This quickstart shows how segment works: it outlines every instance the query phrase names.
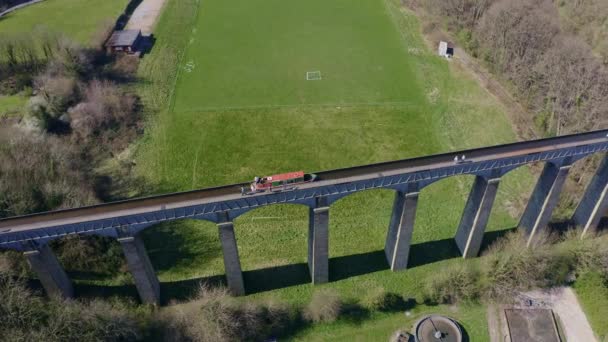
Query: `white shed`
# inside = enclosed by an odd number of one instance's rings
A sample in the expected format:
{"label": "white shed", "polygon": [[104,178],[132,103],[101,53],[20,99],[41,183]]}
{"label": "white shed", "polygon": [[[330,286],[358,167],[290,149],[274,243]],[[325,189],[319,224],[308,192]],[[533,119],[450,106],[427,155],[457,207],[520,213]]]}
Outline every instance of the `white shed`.
{"label": "white shed", "polygon": [[447,58],[451,58],[454,54],[454,47],[452,43],[443,41],[440,41],[438,49],[438,53],[439,55]]}

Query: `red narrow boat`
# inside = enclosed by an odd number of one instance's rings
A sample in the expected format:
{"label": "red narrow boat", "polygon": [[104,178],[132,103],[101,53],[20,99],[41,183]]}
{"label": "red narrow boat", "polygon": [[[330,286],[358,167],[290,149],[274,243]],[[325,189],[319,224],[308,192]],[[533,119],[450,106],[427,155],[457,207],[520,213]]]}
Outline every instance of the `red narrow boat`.
{"label": "red narrow boat", "polygon": [[269,191],[276,192],[295,190],[297,185],[314,181],[318,177],[314,174],[306,174],[303,171],[293,172],[264,177],[255,177],[249,188],[245,187],[241,188],[242,195],[251,195],[256,193]]}

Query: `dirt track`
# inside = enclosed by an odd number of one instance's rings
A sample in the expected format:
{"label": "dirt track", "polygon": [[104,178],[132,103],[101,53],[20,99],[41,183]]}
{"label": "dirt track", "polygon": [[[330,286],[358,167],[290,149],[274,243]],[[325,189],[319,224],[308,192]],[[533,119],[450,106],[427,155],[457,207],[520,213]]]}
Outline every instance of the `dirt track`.
{"label": "dirt track", "polygon": [[579,341],[592,342],[597,341],[586,317],[582,310],[574,292],[570,287],[559,287],[546,291],[535,291],[527,293],[528,296],[539,301],[549,302],[554,312],[558,315],[563,326],[566,341]]}
{"label": "dirt track", "polygon": [[137,7],[131,16],[125,28],[126,29],[140,29],[144,35],[148,35],[152,33],[157,20],[161,13],[166,0],[143,0],[141,4]]}

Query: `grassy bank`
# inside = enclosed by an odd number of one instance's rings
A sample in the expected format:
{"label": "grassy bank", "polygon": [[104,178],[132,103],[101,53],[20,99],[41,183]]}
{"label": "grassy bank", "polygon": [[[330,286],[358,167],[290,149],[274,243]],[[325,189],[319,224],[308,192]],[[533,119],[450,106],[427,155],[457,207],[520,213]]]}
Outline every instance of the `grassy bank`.
{"label": "grassy bank", "polygon": [[87,45],[97,32],[104,28],[106,23],[114,23],[118,17],[124,10],[129,0],[49,0],[18,10],[0,18],[0,31],[4,34],[27,33],[37,29],[65,35],[78,42]]}
{"label": "grassy bank", "polygon": [[27,97],[21,95],[17,95],[7,96],[0,95],[0,117],[8,117],[18,115],[20,115],[27,101]]}
{"label": "grassy bank", "polygon": [[574,288],[580,303],[597,337],[599,337],[600,341],[604,341],[608,339],[608,287],[606,283],[606,279],[600,274],[595,272],[590,272],[583,275],[577,279]]}

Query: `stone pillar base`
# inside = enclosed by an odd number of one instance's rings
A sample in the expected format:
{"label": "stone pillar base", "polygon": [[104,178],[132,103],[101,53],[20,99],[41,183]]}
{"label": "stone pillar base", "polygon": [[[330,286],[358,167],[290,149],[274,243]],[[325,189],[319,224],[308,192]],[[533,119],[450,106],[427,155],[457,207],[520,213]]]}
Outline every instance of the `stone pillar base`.
{"label": "stone pillar base", "polygon": [[50,297],[71,298],[73,297],[73,288],[72,283],[49,246],[45,245],[23,253],[24,255],[35,273],[36,273],[42,284],[42,285],[46,292]]}
{"label": "stone pillar base", "polygon": [[551,219],[552,213],[559,200],[559,195],[566,179],[571,166],[570,163],[562,163],[556,164],[551,162],[547,162],[538,180],[534,190],[519,223],[519,229],[522,229],[528,237],[527,245],[530,246],[536,241],[538,234],[545,230]]}
{"label": "stone pillar base", "polygon": [[575,225],[583,229],[582,236],[595,233],[601,219],[606,213],[608,209],[608,156],[605,156],[602,161],[596,173],[588,185],[584,195],[579,204],[572,218]]}
{"label": "stone pillar base", "polygon": [[234,231],[233,223],[230,221],[218,224],[219,234],[220,240],[222,247],[225,269],[226,277],[229,289],[232,294],[236,296],[240,296],[245,294],[244,282],[243,279],[242,272],[236,239]]}
{"label": "stone pillar base", "polygon": [[313,284],[319,284],[328,282],[329,278],[328,273],[328,235],[329,213],[329,207],[321,207],[312,209],[309,210],[309,224],[308,247],[308,264]]}
{"label": "stone pillar base", "polygon": [[458,246],[464,259],[478,256],[487,224],[496,195],[500,179],[497,178],[488,180],[480,176],[476,176],[476,178],[468,198],[458,229],[455,239]]}
{"label": "stone pillar base", "polygon": [[397,192],[395,196],[392,213],[385,245],[385,255],[392,271],[403,270],[407,268],[408,260],[416,213],[419,192],[415,192],[409,193]]}
{"label": "stone pillar base", "polygon": [[160,302],[160,285],[145,248],[142,238],[139,235],[120,238],[117,240],[121,243],[128,267],[132,275],[138,292],[142,302],[148,304],[158,305]]}

